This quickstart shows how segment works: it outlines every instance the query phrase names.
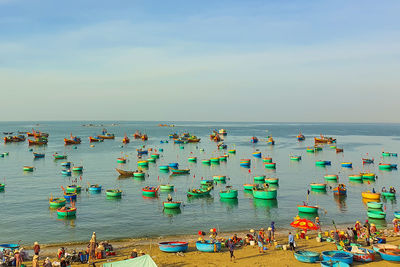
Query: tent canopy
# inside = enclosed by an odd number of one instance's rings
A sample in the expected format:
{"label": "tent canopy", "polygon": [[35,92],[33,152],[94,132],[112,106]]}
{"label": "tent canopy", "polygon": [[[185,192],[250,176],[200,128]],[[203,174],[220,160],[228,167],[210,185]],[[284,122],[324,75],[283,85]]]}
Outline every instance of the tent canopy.
{"label": "tent canopy", "polygon": [[105,263],[104,262],[103,267],[129,267],[133,266],[148,267],[157,267],[156,263],[153,260],[148,254],[135,258],[121,261],[120,261]]}

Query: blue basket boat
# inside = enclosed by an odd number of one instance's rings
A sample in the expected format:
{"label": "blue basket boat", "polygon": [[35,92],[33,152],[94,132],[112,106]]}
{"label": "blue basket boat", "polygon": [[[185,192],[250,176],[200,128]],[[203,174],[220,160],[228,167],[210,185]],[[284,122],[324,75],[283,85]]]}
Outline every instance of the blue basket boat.
{"label": "blue basket boat", "polygon": [[187,251],[188,247],[188,242],[185,242],[175,241],[173,242],[160,242],[159,244],[159,248],[161,251],[170,253],[183,252]]}
{"label": "blue basket boat", "polygon": [[348,264],[352,264],[353,262],[353,254],[350,254],[352,253],[341,251],[336,250],[332,251],[324,251],[322,252],[322,256],[324,261],[341,262],[347,263]]}
{"label": "blue basket boat", "polygon": [[320,260],[320,254],[319,252],[307,251],[304,250],[300,251],[296,251],[294,254],[295,257],[298,261],[303,262],[310,263],[314,263]]}
{"label": "blue basket boat", "polygon": [[173,168],[177,169],[179,165],[178,163],[170,163],[167,165],[171,168]]}
{"label": "blue basket boat", "polygon": [[18,244],[0,244],[1,249],[2,248],[5,248],[15,250],[13,249],[17,249],[21,246]]}
{"label": "blue basket boat", "polygon": [[379,251],[378,251],[382,259],[386,261],[393,261],[400,262],[400,249],[388,249],[382,248],[384,249],[379,249]]}
{"label": "blue basket boat", "polygon": [[322,267],[348,267],[351,266],[347,263],[343,262],[325,261],[322,261],[321,264]]}
{"label": "blue basket boat", "polygon": [[202,252],[219,252],[221,249],[221,243],[219,242],[212,243],[209,241],[197,241],[196,244],[197,251],[198,250]]}

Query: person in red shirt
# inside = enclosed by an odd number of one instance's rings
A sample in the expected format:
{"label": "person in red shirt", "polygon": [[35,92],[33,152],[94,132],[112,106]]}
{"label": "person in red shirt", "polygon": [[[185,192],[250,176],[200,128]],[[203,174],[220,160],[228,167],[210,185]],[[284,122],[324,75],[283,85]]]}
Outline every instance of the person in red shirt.
{"label": "person in red shirt", "polygon": [[34,242],[34,247],[33,248],[35,255],[39,255],[40,249],[40,244],[39,246],[38,242]]}

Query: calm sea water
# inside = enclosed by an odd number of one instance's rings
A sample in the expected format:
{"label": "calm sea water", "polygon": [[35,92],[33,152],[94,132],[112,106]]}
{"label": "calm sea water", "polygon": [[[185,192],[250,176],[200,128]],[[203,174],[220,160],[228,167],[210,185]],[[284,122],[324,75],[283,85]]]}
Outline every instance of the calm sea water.
{"label": "calm sea water", "polygon": [[[400,124],[360,124],[230,123],[186,122],[176,123],[176,128],[158,127],[158,122],[122,122],[112,127],[110,122],[95,122],[105,124],[108,131],[115,134],[118,138],[98,143],[92,149],[89,145],[88,136],[99,134],[103,127],[83,127],[84,122],[41,122],[38,126],[30,122],[2,122],[0,126],[0,132],[28,131],[33,128],[50,133],[48,146],[33,149],[46,154],[46,158],[34,160],[27,143],[0,144],[0,152],[10,152],[9,156],[0,159],[0,180],[5,179],[6,189],[0,193],[0,243],[17,242],[28,243],[38,241],[42,243],[89,240],[92,231],[96,231],[100,239],[113,239],[127,237],[158,236],[176,234],[188,234],[215,227],[223,231],[242,230],[257,227],[264,227],[272,221],[279,227],[287,228],[293,217],[298,214],[296,206],[306,199],[310,182],[324,182],[324,173],[339,174],[340,180],[348,186],[348,196],[337,200],[329,190],[326,194],[310,194],[310,203],[322,207],[319,216],[323,224],[330,225],[333,219],[337,223],[352,223],[356,219],[366,219],[366,209],[361,198],[361,192],[367,189],[395,186],[398,190],[399,178],[398,171],[384,172],[378,170],[378,162],[398,163],[398,158],[381,158],[382,149],[391,152],[400,152]],[[79,176],[65,177],[61,175],[60,161],[53,161],[53,152],[66,153],[69,161],[85,166],[81,181],[77,180],[83,187],[89,182],[103,185],[103,193],[95,195],[82,191],[77,200],[77,217],[72,220],[58,219],[55,211],[49,209],[48,197],[62,195],[61,186],[65,187]],[[218,185],[208,198],[187,199],[186,192],[189,187],[198,186],[202,177],[212,179],[212,175],[226,175],[231,178],[226,182],[239,190],[238,201],[221,201],[217,192],[226,185]],[[137,169],[136,149],[144,144],[148,147],[165,149],[156,163],[150,164],[147,172],[149,176],[143,182],[131,178],[119,179],[115,167],[127,170]],[[256,174],[262,174],[280,179],[277,201],[266,201],[254,200],[251,195],[243,192],[243,183],[251,182]],[[156,199],[146,199],[142,197],[141,188],[147,185],[157,185],[166,181],[175,185],[174,199],[184,201],[184,205],[179,212],[165,212],[161,206],[167,195],[163,193]],[[200,160],[221,155],[226,151],[217,151],[216,144],[207,138],[212,129],[226,128],[228,132],[225,142],[229,148],[236,148],[236,155],[231,155],[226,163],[208,166],[202,165]],[[322,133],[338,139],[337,147],[344,147],[344,153],[338,154],[328,146],[315,155],[306,153],[305,148],[313,143],[313,137]],[[186,144],[183,149],[172,143],[160,144],[160,140],[167,140],[170,133],[187,131],[201,138],[200,144]],[[159,171],[159,166],[178,161],[180,168],[191,168],[191,175],[171,177]],[[375,183],[351,184],[347,176],[361,171],[373,171],[379,176]],[[121,141],[125,132],[130,136],[137,130],[148,133],[150,139],[146,142],[131,140],[131,144],[121,147]],[[275,172],[265,169],[261,159],[254,159],[251,153],[258,149],[266,156],[272,156],[277,165]],[[118,187],[124,191],[121,200],[106,200],[104,190]],[[82,138],[83,142],[75,149],[70,146],[64,146],[63,139],[72,133]],[[400,210],[395,200],[386,202],[387,215],[386,222],[393,220],[393,211]],[[251,173],[238,165],[241,158],[252,158]],[[374,165],[362,165],[361,157],[367,153],[376,160]],[[331,160],[333,165],[324,168],[315,167],[316,159]],[[129,161],[122,166],[115,161],[121,154],[128,155]],[[268,133],[276,140],[276,146],[268,146],[264,140]],[[353,169],[342,169],[339,164],[344,161],[353,161]],[[24,173],[22,168],[25,164],[37,167],[33,173]],[[303,159],[298,162],[290,162],[289,154],[301,155]],[[306,137],[306,141],[298,142],[295,137],[301,131]],[[188,155],[198,156],[198,163],[188,163]],[[249,140],[254,135],[261,139],[258,144],[252,145]],[[375,222],[384,226],[386,221]]]}

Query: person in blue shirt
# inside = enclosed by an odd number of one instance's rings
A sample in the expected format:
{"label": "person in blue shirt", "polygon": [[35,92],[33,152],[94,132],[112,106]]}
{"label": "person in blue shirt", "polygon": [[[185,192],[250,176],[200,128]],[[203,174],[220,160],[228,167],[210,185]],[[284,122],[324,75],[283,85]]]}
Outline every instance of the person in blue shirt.
{"label": "person in blue shirt", "polygon": [[276,241],[275,240],[275,224],[273,220],[271,223],[271,224],[270,228],[271,226],[272,240]]}
{"label": "person in blue shirt", "polygon": [[295,251],[294,242],[294,237],[291,233],[290,231],[289,233],[288,240],[289,242],[290,250]]}
{"label": "person in blue shirt", "polygon": [[231,238],[227,241],[226,246],[227,247],[228,247],[230,254],[230,260],[232,261],[233,258],[235,260],[234,252],[235,244]]}

